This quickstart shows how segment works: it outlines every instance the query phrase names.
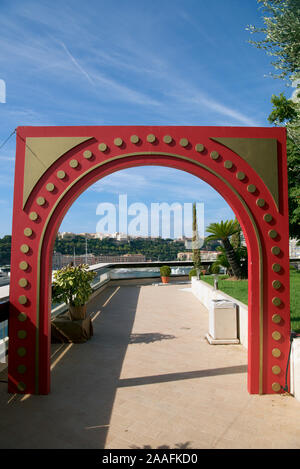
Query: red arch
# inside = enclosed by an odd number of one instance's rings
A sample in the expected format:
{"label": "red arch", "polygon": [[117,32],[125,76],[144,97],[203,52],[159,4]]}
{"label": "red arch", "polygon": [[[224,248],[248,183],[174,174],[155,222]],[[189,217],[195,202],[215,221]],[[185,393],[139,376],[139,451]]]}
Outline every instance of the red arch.
{"label": "red arch", "polygon": [[[50,389],[50,335],[49,330],[50,272],[52,248],[57,230],[65,213],[73,202],[85,189],[98,180],[115,171],[135,166],[154,165],[168,166],[188,172],[202,179],[216,189],[224,198],[234,211],[242,226],[249,252],[249,283],[248,358],[248,389],[250,393],[263,393],[274,392],[274,366],[280,363],[281,382],[283,383],[284,371],[283,365],[286,361],[288,350],[289,319],[286,314],[279,327],[272,319],[274,313],[269,306],[274,294],[270,286],[270,273],[274,260],[270,254],[271,245],[266,224],[262,217],[264,212],[256,205],[257,198],[250,194],[236,177],[237,168],[243,170],[251,182],[255,182],[260,197],[265,199],[268,210],[274,212],[273,202],[267,189],[253,169],[230,150],[222,149],[221,161],[216,162],[210,155],[215,148],[220,149],[220,145],[206,141],[208,151],[200,157],[193,151],[176,146],[172,148],[159,144],[155,146],[150,142],[128,153],[128,148],[98,151],[99,137],[80,146],[62,156],[46,172],[33,190],[23,211],[27,217],[34,209],[39,210],[40,216],[34,223],[34,229],[31,241],[32,254],[28,256],[28,277],[31,281],[26,304],[22,306],[30,319],[27,323],[28,351],[21,361],[27,364],[26,381],[20,381],[17,363],[20,363],[20,347],[24,342],[17,340],[10,344],[11,363],[9,369],[10,389],[14,391],[47,394]],[[11,292],[12,330],[17,336],[20,327],[17,317],[21,311],[18,301],[20,291],[17,288]],[[13,246],[12,280],[19,278],[19,261],[25,257],[16,252],[22,238],[14,229]],[[71,158],[81,158],[83,150],[89,150],[96,156],[94,161],[82,160],[79,171],[70,171],[69,163]],[[57,191],[50,194],[45,191],[45,184],[53,179],[58,170],[64,171],[66,175],[65,181],[56,181]],[[281,294],[281,306],[288,303],[288,286],[285,281]],[[287,277],[288,264],[285,257],[281,262],[281,272],[275,274]],[[47,202],[42,211],[36,205],[37,195],[43,196]],[[275,323],[280,330],[280,337],[274,346],[273,331]],[[276,213],[275,228],[282,221],[286,222],[286,212],[282,216]],[[233,163],[233,168],[226,169],[222,163],[229,156]],[[273,356],[272,351],[279,342],[281,351],[280,358]],[[286,248],[286,233],[281,232],[280,237],[281,245]],[[178,142],[178,129],[168,128],[169,132],[176,136]],[[141,128],[126,128],[131,133],[141,132]],[[20,214],[19,200],[14,211],[24,218],[24,213]],[[111,137],[110,133],[104,128],[106,138]],[[143,129],[146,135],[154,128]],[[157,141],[163,141],[161,134]],[[164,134],[166,129],[159,128]],[[29,363],[34,366],[29,370]],[[14,227],[18,223],[14,219]],[[35,359],[29,357],[33,354]]]}

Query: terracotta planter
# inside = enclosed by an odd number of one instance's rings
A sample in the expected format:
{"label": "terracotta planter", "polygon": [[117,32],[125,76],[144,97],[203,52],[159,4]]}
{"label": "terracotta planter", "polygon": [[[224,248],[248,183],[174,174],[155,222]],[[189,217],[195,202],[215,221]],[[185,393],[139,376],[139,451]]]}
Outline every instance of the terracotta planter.
{"label": "terracotta planter", "polygon": [[86,318],[86,305],[75,306],[69,305],[69,315],[71,320],[81,320]]}
{"label": "terracotta planter", "polygon": [[162,281],[162,283],[169,283],[169,277],[161,277]]}

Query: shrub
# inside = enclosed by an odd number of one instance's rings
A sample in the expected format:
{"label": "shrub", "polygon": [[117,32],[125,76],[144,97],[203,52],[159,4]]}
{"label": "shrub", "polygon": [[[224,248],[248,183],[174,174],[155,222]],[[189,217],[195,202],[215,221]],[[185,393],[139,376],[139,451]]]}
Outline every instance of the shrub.
{"label": "shrub", "polygon": [[169,277],[171,273],[171,268],[169,266],[165,265],[160,267],[160,273],[161,277]]}

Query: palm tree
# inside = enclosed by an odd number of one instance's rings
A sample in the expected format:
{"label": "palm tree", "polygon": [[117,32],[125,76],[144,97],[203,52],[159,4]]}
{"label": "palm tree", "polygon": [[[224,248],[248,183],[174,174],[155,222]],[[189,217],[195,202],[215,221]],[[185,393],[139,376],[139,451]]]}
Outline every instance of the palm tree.
{"label": "palm tree", "polygon": [[206,231],[211,234],[205,240],[220,240],[224,249],[233,274],[236,278],[240,279],[244,277],[242,269],[237,254],[234,249],[230,241],[230,237],[236,233],[240,232],[240,226],[237,220],[228,220],[218,223],[212,223],[207,227]]}

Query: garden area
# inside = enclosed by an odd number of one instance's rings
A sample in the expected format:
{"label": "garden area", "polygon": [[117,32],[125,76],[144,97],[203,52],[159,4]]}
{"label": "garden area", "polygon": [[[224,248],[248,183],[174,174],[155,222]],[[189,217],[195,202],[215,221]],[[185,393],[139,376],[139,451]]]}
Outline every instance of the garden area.
{"label": "garden area", "polygon": [[[290,273],[290,285],[291,329],[296,332],[300,333],[300,271],[291,268]],[[231,280],[228,275],[218,275],[218,289],[230,296],[245,304],[248,304],[248,279],[235,280]],[[214,275],[201,276],[201,280],[202,280],[213,286],[214,284]]]}

